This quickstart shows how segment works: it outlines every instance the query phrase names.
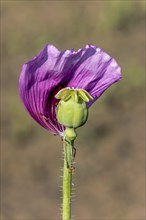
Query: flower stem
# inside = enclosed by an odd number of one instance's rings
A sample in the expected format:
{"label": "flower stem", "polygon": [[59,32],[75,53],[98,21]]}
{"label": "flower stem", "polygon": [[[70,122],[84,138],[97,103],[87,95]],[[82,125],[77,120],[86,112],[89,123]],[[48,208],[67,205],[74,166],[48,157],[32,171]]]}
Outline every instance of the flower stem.
{"label": "flower stem", "polygon": [[63,177],[63,207],[62,220],[70,220],[71,218],[71,200],[72,182],[72,162],[73,154],[72,156],[73,148],[73,141],[70,141],[64,140],[64,160]]}

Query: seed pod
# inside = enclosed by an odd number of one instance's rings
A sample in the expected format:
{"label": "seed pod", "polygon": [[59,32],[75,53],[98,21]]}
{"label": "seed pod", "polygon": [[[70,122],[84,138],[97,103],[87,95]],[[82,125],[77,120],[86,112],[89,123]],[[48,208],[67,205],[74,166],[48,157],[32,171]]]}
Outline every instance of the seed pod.
{"label": "seed pod", "polygon": [[85,91],[80,89],[74,89],[66,88],[59,91],[59,92],[56,96],[56,98],[61,99],[57,107],[57,118],[58,122],[66,127],[71,128],[77,128],[81,126],[87,121],[88,115],[88,109],[85,103],[93,98]]}
{"label": "seed pod", "polygon": [[57,118],[60,124],[64,125],[64,126],[72,128],[76,128],[81,126],[86,122],[88,114],[88,111],[85,102],[83,102],[83,101],[79,103],[73,100],[74,99],[70,99],[67,101],[61,100],[57,108]]}

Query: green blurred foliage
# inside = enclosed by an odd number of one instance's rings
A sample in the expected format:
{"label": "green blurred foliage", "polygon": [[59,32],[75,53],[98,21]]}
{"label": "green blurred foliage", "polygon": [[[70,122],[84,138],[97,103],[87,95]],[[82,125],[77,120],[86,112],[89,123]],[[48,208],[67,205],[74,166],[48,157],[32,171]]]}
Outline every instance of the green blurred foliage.
{"label": "green blurred foliage", "polygon": [[106,31],[128,31],[134,25],[138,25],[142,22],[143,24],[145,12],[145,2],[143,1],[127,1],[125,5],[125,1],[110,1],[109,0],[108,5],[106,1],[105,2],[106,12],[106,16],[102,16],[101,23],[101,28],[104,27],[102,28]]}

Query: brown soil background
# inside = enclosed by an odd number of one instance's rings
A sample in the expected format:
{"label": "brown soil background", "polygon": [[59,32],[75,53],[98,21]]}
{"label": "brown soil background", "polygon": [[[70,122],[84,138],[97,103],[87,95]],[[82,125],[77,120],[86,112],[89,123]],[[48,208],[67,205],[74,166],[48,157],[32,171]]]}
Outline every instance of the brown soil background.
{"label": "brown soil background", "polygon": [[140,220],[145,219],[145,130],[144,79],[145,62],[144,55],[145,48],[144,29],[145,1],[132,1],[13,1],[3,0],[1,10],[1,100],[2,112],[1,123],[2,133],[1,156],[1,220],[47,220],[60,219],[61,195],[60,188],[61,184],[62,150],[62,143],[59,137],[53,136],[34,122],[26,112],[19,98],[18,89],[18,80],[22,64],[37,54],[46,43],[51,43],[63,50],[73,48],[77,49],[84,46],[88,43],[94,44],[100,47],[116,59],[122,68],[123,78],[119,83],[114,85],[91,107],[88,121],[84,127],[78,129],[78,137],[75,144],[77,151],[75,162],[74,187],[73,216],[75,220],[95,220],[99,219],[116,220],[121,219]]}

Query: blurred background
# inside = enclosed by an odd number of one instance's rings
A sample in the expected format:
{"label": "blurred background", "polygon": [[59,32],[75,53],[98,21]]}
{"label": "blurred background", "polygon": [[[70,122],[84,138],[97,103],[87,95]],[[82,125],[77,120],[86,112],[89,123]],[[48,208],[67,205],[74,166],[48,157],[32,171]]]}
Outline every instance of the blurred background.
{"label": "blurred background", "polygon": [[62,183],[61,175],[62,159],[62,143],[59,137],[55,137],[32,120],[25,110],[20,100],[18,92],[18,78],[23,64],[39,53],[46,43],[53,44],[61,50],[74,48],[79,49],[89,43],[101,48],[116,59],[122,69],[123,79],[108,90],[102,96],[90,109],[89,121],[82,128],[78,129],[78,137],[76,141],[77,154],[75,159],[74,190],[73,215],[74,219],[119,219],[144,219],[144,197],[145,187],[144,178],[145,174],[144,133],[144,49],[145,45],[144,36],[144,29],[145,1],[141,0],[115,1],[47,1],[15,1],[1,0],[1,26],[2,30],[1,39],[1,93],[2,119],[1,172],[1,220],[41,219],[60,220],[61,194],[60,187]]}

